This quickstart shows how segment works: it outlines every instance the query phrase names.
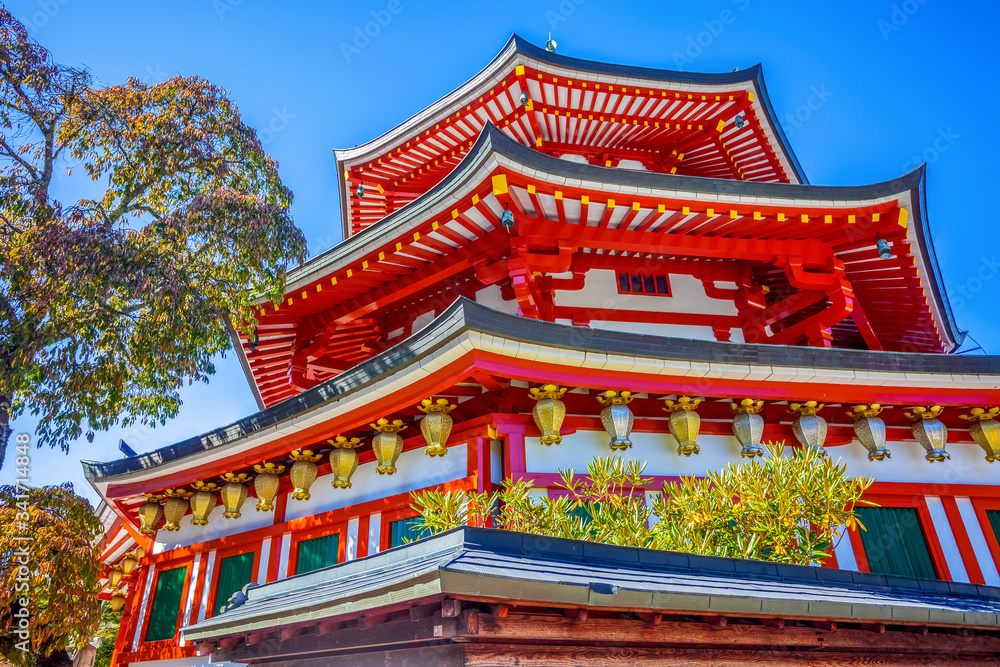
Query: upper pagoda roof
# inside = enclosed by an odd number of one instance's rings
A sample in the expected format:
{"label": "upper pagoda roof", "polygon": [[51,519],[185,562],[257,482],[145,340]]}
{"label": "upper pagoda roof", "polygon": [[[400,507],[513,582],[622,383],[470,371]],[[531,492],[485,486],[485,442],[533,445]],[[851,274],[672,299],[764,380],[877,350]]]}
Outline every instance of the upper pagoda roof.
{"label": "upper pagoda roof", "polygon": [[[926,218],[924,167],[887,182],[858,186],[821,186],[737,181],[604,168],[557,159],[524,146],[489,125],[457,169],[417,199],[367,229],[289,272],[286,303],[262,304],[260,337],[268,352],[247,359],[248,374],[267,406],[291,394],[286,368],[296,351],[310,344],[310,332],[326,326],[342,327],[438,286],[443,275],[476,277],[472,265],[482,260],[481,254],[509,254],[511,237],[498,223],[506,201],[526,224],[519,236],[575,246],[572,262],[583,265],[598,258],[695,257],[766,263],[783,254],[804,258],[805,266],[819,267],[833,258],[843,262],[857,301],[886,350],[937,352],[953,350],[962,340],[945,294]],[[353,339],[344,369],[371,355],[360,352],[375,339],[368,323],[369,340]],[[876,233],[893,243],[893,258],[880,259],[875,249]],[[501,179],[507,192],[497,196],[493,177]],[[250,350],[244,338],[241,352]]]}
{"label": "upper pagoda roof", "polygon": [[[521,143],[553,155],[576,155],[605,166],[634,164],[653,171],[742,180],[801,183],[807,181],[769,102],[760,65],[727,73],[705,74],[609,64],[559,55],[534,46],[515,34],[500,52],[481,72],[452,92],[377,138],[354,148],[336,150],[345,237],[361,230],[433,186],[456,166],[484,126],[490,122]],[[523,89],[531,97],[527,107],[518,102]],[[358,184],[366,187],[363,198],[356,195]],[[746,121],[737,128],[737,113]]]}

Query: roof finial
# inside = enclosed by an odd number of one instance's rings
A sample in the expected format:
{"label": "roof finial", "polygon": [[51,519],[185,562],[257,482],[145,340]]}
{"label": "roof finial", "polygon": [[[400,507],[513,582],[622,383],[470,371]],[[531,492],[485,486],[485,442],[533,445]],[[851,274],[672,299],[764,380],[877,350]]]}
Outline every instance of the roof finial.
{"label": "roof finial", "polygon": [[557,43],[551,38],[551,32],[549,32],[549,37],[545,45],[546,51],[552,53],[556,52]]}

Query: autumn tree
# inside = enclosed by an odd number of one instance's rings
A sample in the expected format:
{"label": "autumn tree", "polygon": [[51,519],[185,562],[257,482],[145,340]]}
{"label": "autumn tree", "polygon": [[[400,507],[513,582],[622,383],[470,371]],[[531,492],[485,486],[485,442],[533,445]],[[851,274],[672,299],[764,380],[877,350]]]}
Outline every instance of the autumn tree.
{"label": "autumn tree", "polygon": [[505,481],[502,490],[489,493],[462,491],[445,493],[429,490],[410,493],[417,516],[417,530],[432,534],[467,524],[494,527],[549,536],[709,555],[802,564],[822,562],[847,528],[862,527],[854,514],[855,507],[873,504],[861,498],[873,480],[846,476],[846,466],[810,448],[796,448],[786,457],[782,445],[767,445],[765,456],[730,465],[699,478],[689,476],[663,485],[662,491],[648,503],[644,491],[653,481],[643,475],[646,464],[617,457],[595,458],[588,466],[587,475],[578,475],[572,470],[560,471],[562,494],[555,498],[534,496],[530,480]]}
{"label": "autumn tree", "polygon": [[87,70],[56,64],[48,51],[29,37],[24,26],[0,5],[0,465],[10,432],[9,422],[27,411],[39,416],[38,444],[68,449],[69,441],[118,424],[161,423],[178,413],[180,385],[212,375],[213,357],[231,346],[226,322],[245,332],[256,326],[253,304],[258,295],[281,299],[286,265],[303,260],[306,242],[289,217],[291,194],[278,177],[277,163],[265,153],[254,130],[246,125],[226,91],[198,77],[177,77],[152,87],[132,78],[123,85],[97,86]]}
{"label": "autumn tree", "polygon": [[[0,654],[18,665],[31,665],[88,639],[98,628],[101,618],[101,609],[98,597],[100,566],[96,547],[103,528],[88,501],[74,493],[72,484],[31,488],[0,485]],[[17,634],[25,617],[28,636]]]}

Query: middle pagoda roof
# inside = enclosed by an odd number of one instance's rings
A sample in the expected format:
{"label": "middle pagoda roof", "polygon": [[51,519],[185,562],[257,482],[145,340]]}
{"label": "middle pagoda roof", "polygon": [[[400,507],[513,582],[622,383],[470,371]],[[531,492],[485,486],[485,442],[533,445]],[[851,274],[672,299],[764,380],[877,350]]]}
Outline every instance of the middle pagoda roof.
{"label": "middle pagoda roof", "polygon": [[[415,201],[289,273],[286,300],[280,304],[261,304],[258,347],[252,353],[246,340],[239,341],[248,376],[263,405],[271,405],[352,367],[390,345],[389,333],[425,312],[442,310],[458,296],[469,296],[520,271],[526,278],[514,291],[518,306],[525,315],[550,321],[572,317],[538,296],[544,280],[554,280],[548,289],[564,289],[564,277],[597,268],[626,268],[656,259],[669,271],[697,276],[708,270],[720,280],[733,281],[740,265],[758,271],[761,288],[792,295],[761,310],[762,325],[791,311],[801,315],[761,342],[798,345],[808,326],[829,318],[835,347],[935,353],[954,349],[960,339],[942,285],[926,223],[923,168],[882,184],[840,187],[733,181],[605,168],[554,158],[524,146],[489,125],[455,170]],[[881,260],[874,246],[877,233],[892,244],[893,257]],[[508,231],[498,221],[506,206],[515,214],[517,225]],[[726,326],[742,327],[737,317]],[[699,316],[683,315],[693,323]]]}
{"label": "middle pagoda roof", "polygon": [[[727,73],[705,74],[608,64],[549,53],[514,34],[496,57],[480,73],[455,90],[376,139],[356,147],[335,151],[341,182],[342,217],[345,237],[354,234],[421,195],[455,168],[487,124],[493,124],[516,141],[550,155],[564,156],[602,166],[621,166],[657,172],[766,182],[803,183],[807,181],[770,105],[760,65]],[[528,104],[520,104],[522,90],[529,96]],[[364,197],[357,197],[357,186],[364,186]]]}

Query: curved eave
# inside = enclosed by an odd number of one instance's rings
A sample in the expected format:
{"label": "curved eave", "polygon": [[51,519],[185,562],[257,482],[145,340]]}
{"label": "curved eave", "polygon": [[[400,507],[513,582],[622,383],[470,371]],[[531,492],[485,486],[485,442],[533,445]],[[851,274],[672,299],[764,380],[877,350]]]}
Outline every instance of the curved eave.
{"label": "curved eave", "polygon": [[[726,367],[758,369],[769,375],[776,368],[799,369],[826,369],[843,375],[847,387],[869,383],[868,373],[883,374],[875,383],[881,386],[887,382],[884,373],[895,374],[900,386],[916,386],[924,376],[927,386],[937,386],[953,377],[962,377],[970,391],[990,394],[986,400],[995,400],[1000,382],[1000,356],[977,357],[744,344],[634,334],[607,330],[588,330],[585,338],[573,334],[575,327],[504,314],[460,297],[428,326],[392,348],[309,390],[229,425],[135,457],[108,462],[82,461],[85,475],[102,494],[109,484],[148,483],[150,491],[157,488],[158,470],[169,465],[172,471],[198,471],[207,454],[215,461],[240,454],[250,441],[274,439],[282,427],[297,428],[293,421],[307,418],[315,423],[329,417],[319,413],[336,409],[341,401],[369,399],[371,388],[385,386],[397,374],[422,365],[439,352],[475,348],[469,336],[509,341],[510,346],[526,345],[591,354],[656,360],[656,364],[671,363],[678,369],[692,362],[706,362]],[[577,363],[578,356],[566,355],[567,363]]]}
{"label": "curved eave", "polygon": [[[487,125],[474,145],[455,168],[440,182],[417,199],[289,272],[287,292],[291,293],[347,263],[358,259],[369,244],[390,238],[406,230],[406,223],[424,222],[420,216],[440,202],[459,196],[459,189],[493,153],[530,170],[543,173],[550,177],[585,182],[598,182],[617,189],[636,188],[699,195],[750,197],[782,200],[795,207],[794,200],[842,202],[860,202],[899,195],[912,191],[922,193],[925,169],[921,167],[894,179],[868,185],[828,186],[741,181],[655,173],[593,166],[555,158],[520,144],[492,125]],[[933,270],[937,270],[936,261],[931,263]]]}
{"label": "curved eave", "polygon": [[349,235],[347,203],[350,198],[342,175],[348,163],[362,163],[379,157],[392,145],[425,131],[472,97],[478,87],[488,83],[506,67],[510,67],[519,56],[549,66],[607,77],[626,78],[666,84],[713,86],[752,85],[756,96],[755,106],[759,106],[764,115],[785,159],[799,184],[807,184],[808,180],[779,122],[767,93],[761,65],[725,73],[696,73],[605,63],[550,53],[513,34],[498,55],[476,75],[448,94],[381,135],[363,144],[348,149],[335,149],[341,205],[342,227],[345,238]]}

